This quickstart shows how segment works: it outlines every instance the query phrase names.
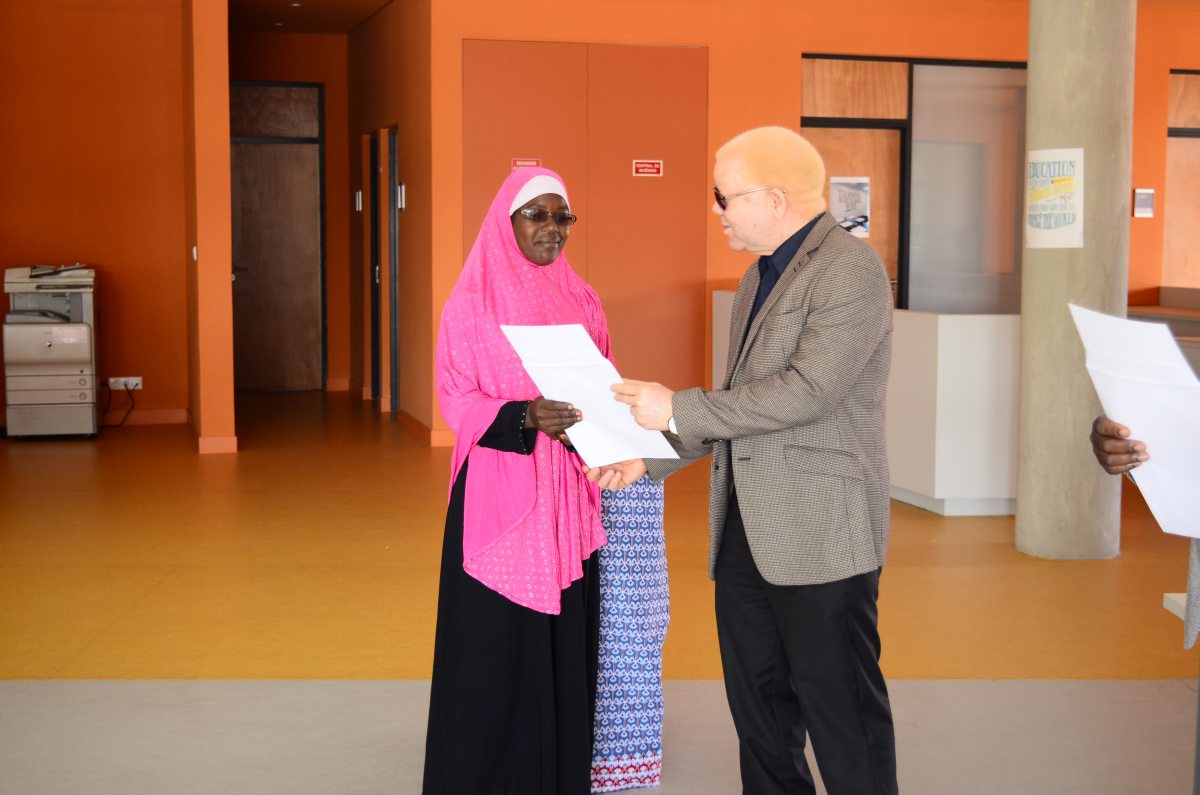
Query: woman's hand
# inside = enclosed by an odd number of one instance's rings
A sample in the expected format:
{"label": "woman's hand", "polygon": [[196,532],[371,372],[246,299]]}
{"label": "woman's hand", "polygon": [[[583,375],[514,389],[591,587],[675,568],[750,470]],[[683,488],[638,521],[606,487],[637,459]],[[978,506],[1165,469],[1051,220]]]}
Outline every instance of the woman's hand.
{"label": "woman's hand", "polygon": [[525,418],[525,428],[529,429],[536,428],[551,437],[565,444],[570,443],[565,431],[572,426],[582,420],[582,413],[566,402],[550,400],[543,397],[539,397],[531,401]]}

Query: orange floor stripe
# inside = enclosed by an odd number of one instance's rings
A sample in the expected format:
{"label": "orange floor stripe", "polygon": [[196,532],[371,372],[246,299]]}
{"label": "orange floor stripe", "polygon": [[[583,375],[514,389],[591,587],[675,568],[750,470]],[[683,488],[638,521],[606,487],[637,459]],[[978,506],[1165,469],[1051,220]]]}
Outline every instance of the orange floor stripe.
{"label": "orange floor stripe", "polygon": [[[346,394],[298,394],[239,397],[237,455],[198,456],[193,435],[185,426],[138,426],[107,430],[96,440],[0,440],[0,678],[423,678],[429,675],[440,547],[448,471],[448,449],[430,449],[410,431]],[[1185,589],[1186,540],[1161,534],[1135,491],[1126,495],[1121,556],[1109,561],[1060,562],[1030,558],[1013,550],[1013,518],[945,518],[896,502],[889,561],[882,580],[881,615],[885,673],[894,678],[1192,678],[1195,657],[1181,649],[1182,623],[1161,607],[1163,592]],[[667,483],[667,529],[672,605],[664,665],[668,678],[720,678],[707,559],[707,470],[702,464],[678,474]]]}

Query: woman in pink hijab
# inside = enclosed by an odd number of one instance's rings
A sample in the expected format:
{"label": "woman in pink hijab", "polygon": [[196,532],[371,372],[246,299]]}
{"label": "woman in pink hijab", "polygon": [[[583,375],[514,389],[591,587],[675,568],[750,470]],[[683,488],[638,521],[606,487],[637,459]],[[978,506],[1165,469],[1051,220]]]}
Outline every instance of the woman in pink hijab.
{"label": "woman in pink hijab", "polygon": [[451,488],[445,529],[424,779],[425,795],[554,795],[589,793],[596,672],[599,590],[595,551],[605,543],[598,488],[588,481],[564,431],[582,418],[569,404],[542,398],[499,326],[582,324],[604,355],[611,356],[607,325],[596,294],[572,269],[561,253],[574,222],[563,181],[550,170],[532,168],[511,173],[495,197],[440,320],[436,365],[439,407],[457,438],[451,461]]}

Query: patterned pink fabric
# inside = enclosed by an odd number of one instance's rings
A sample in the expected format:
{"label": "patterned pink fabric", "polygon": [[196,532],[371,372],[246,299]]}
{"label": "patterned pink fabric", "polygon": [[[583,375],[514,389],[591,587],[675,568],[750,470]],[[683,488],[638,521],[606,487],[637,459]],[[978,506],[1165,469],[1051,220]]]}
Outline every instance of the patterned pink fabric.
{"label": "patterned pink fabric", "polygon": [[561,591],[582,576],[582,562],[606,541],[600,518],[600,491],[583,476],[580,457],[540,432],[533,453],[527,456],[490,449],[476,445],[507,401],[532,399],[540,395],[499,325],[583,324],[603,354],[610,357],[609,331],[595,291],[573,272],[563,254],[549,266],[536,266],[522,255],[516,243],[508,210],[521,187],[538,173],[558,178],[556,173],[532,167],[511,173],[494,199],[441,317],[436,361],[438,396],[441,412],[457,437],[452,457],[451,485],[469,456],[465,490],[463,555],[465,572],[517,604],[548,614],[560,613]]}

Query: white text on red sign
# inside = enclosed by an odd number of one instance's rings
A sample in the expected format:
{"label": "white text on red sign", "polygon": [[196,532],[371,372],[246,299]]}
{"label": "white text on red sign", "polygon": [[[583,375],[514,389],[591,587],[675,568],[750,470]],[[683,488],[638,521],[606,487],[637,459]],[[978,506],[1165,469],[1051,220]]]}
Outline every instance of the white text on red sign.
{"label": "white text on red sign", "polygon": [[663,176],[663,160],[633,160],[632,172],[633,176],[654,177],[659,177]]}

